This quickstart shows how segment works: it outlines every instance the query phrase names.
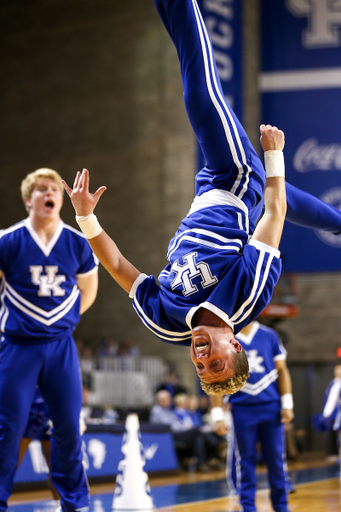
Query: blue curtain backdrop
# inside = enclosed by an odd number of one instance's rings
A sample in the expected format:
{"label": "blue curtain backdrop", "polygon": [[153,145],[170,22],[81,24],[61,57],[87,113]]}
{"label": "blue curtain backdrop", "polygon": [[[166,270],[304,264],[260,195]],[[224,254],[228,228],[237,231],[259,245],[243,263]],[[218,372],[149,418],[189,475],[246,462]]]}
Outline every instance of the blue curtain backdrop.
{"label": "blue curtain backdrop", "polygon": [[[262,94],[262,122],[273,124],[284,130],[286,137],[285,155],[287,181],[341,209],[341,1],[319,0],[262,0],[262,70],[260,78],[260,87]],[[341,236],[328,235],[322,232],[309,230],[286,223],[280,249],[282,253],[284,270],[297,272],[318,271],[341,271]]]}
{"label": "blue curtain backdrop", "polygon": [[[242,65],[241,20],[241,0],[197,0],[200,9],[211,39],[218,71],[224,94],[228,102],[231,106],[239,119],[242,119]],[[200,170],[205,164],[200,148],[198,148],[198,170]]]}

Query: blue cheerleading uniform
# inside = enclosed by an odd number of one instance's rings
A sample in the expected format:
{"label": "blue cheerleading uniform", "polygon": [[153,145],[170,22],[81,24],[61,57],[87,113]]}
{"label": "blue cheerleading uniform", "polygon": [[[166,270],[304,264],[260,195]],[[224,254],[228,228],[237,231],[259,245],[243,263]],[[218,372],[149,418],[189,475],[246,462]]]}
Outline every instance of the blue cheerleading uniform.
{"label": "blue cheerleading uniform", "polygon": [[[250,238],[263,209],[263,196],[266,176],[264,168],[239,121],[225,100],[217,72],[211,42],[196,0],[153,0],[164,24],[177,49],[182,77],[185,104],[188,116],[205,158],[206,166],[196,175],[196,195],[189,212],[169,245],[167,258],[168,264],[158,277],[159,285],[153,276],[139,275],[130,292],[134,308],[144,324],[164,342],[190,346],[192,321],[196,311],[200,308],[210,309],[237,333],[259,315],[271,300],[272,293],[281,273],[280,251]],[[305,226],[323,229],[337,233],[341,232],[341,214],[338,210],[287,184],[288,220]]]}
{"label": "blue cheerleading uniform", "polygon": [[26,428],[23,434],[23,438],[34,439],[42,441],[49,441],[51,438],[51,434],[50,430],[52,426],[52,423],[48,409],[45,402],[42,397],[38,389],[37,389],[35,394],[34,399],[29,412],[29,416]]}
{"label": "blue cheerleading uniform", "polygon": [[272,329],[262,326],[258,322],[254,322],[250,333],[246,336],[240,332],[236,337],[248,355],[250,377],[243,388],[236,393],[225,398],[232,406],[231,411],[233,419],[234,443],[229,444],[227,463],[227,477],[230,490],[235,485],[240,496],[240,501],[244,512],[255,512],[255,507],[257,451],[257,442],[261,443],[263,459],[268,468],[268,474],[271,490],[271,498],[273,507],[276,512],[288,512],[287,491],[291,485],[287,472],[285,453],[284,428],[280,418],[281,404],[278,383],[278,372],[275,365],[276,361],[286,359],[286,352],[276,332]]}
{"label": "blue cheerleading uniform", "polygon": [[79,432],[79,420],[82,403],[82,391],[78,356],[72,333],[80,318],[80,292],[77,286],[77,279],[97,271],[98,263],[84,235],[61,221],[48,245],[44,245],[32,227],[30,220],[26,220],[0,232],[0,269],[3,273],[1,293],[0,326],[1,333],[0,346],[0,511],[6,510],[8,498],[12,492],[13,480],[17,465],[20,442],[26,428],[37,385],[50,413],[54,427],[51,439],[51,479],[60,496],[63,512],[70,512],[89,507],[89,489],[82,462],[81,438]]}

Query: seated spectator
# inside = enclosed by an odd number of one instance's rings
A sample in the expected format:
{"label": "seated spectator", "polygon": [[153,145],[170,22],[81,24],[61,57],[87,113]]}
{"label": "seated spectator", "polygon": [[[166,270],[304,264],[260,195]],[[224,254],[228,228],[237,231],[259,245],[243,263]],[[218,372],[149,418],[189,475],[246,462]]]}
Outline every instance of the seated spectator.
{"label": "seated spectator", "polygon": [[118,355],[120,357],[140,357],[141,353],[140,354],[140,349],[135,345],[134,344],[132,338],[128,337],[126,337],[123,343],[119,346]]}
{"label": "seated spectator", "polygon": [[[198,414],[197,409],[198,402],[195,402],[196,395],[190,397],[184,393],[180,393],[175,396],[173,400],[175,405],[174,412],[178,419],[184,430],[186,430],[190,428],[201,427],[202,423],[201,418]],[[191,403],[192,410],[189,409]]]}
{"label": "seated spectator", "polygon": [[199,403],[199,410],[204,421],[206,421],[204,419],[207,415],[210,409],[210,404],[208,395],[200,393],[198,397]]}
{"label": "seated spectator", "polygon": [[83,385],[82,392],[82,401],[81,418],[83,422],[87,423],[87,422],[91,417],[92,411],[93,409],[91,397],[92,394],[90,388],[85,385]]}
{"label": "seated spectator", "polygon": [[199,407],[199,399],[197,395],[190,395],[188,398],[188,411],[191,417],[193,423],[195,427],[199,427],[203,425],[202,413]]}
{"label": "seated spectator", "polygon": [[[204,423],[202,415],[199,406],[199,397],[196,395],[190,395],[188,398],[188,413],[190,416],[194,426],[200,429],[205,439],[209,464],[216,469],[224,469],[226,465],[227,447],[227,443],[226,436],[217,434],[211,426]],[[179,394],[174,400],[181,396]]]}
{"label": "seated spectator", "polygon": [[162,382],[157,386],[156,391],[157,392],[161,390],[167,390],[171,395],[173,397],[178,394],[183,393],[187,393],[187,391],[185,387],[180,383],[180,380],[175,370],[171,369],[167,372],[164,382]]}
{"label": "seated spectator", "polygon": [[[184,460],[182,456],[184,451],[190,452],[196,459],[196,467],[199,472],[209,472],[210,468],[207,463],[205,440],[202,434],[198,428],[193,427],[191,420],[182,418],[182,408],[178,402],[178,411],[172,409],[172,397],[169,391],[165,390],[160,390],[156,395],[156,403],[153,407],[150,414],[150,422],[168,425],[171,429],[180,461]],[[183,414],[184,417],[188,415]]]}
{"label": "seated spectator", "polygon": [[119,415],[115,409],[111,405],[101,406],[96,406],[93,402],[93,396],[89,388],[83,386],[83,403],[81,411],[81,423],[85,425],[84,432],[86,428],[86,425],[93,424],[98,424],[109,425],[114,424],[119,420]]}
{"label": "seated spectator", "polygon": [[117,411],[112,407],[114,406],[106,405],[103,409],[103,414],[101,418],[101,423],[104,424],[108,425],[117,423],[119,419],[119,415]]}
{"label": "seated spectator", "polygon": [[112,358],[117,356],[119,348],[119,346],[115,339],[111,337],[105,337],[100,343],[100,345],[98,353],[98,357],[101,358]]}

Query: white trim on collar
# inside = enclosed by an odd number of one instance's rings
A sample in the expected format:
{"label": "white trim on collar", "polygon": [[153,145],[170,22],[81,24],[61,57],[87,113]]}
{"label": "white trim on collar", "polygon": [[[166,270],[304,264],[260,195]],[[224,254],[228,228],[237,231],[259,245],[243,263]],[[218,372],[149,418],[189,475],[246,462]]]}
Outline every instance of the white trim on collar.
{"label": "white trim on collar", "polygon": [[220,318],[228,325],[231,327],[232,331],[234,331],[234,325],[227,314],[212,303],[206,301],[195,307],[192,307],[188,312],[185,319],[188,326],[192,329],[192,320],[194,315],[200,308],[204,308],[210,311]]}
{"label": "white trim on collar", "polygon": [[24,220],[24,222],[26,227],[35,242],[42,251],[46,257],[48,257],[58,240],[63,230],[64,224],[62,220],[60,220],[56,231],[51,239],[47,245],[45,245],[38,235],[34,229],[32,225],[29,217]]}
{"label": "white trim on collar", "polygon": [[247,345],[250,345],[252,341],[260,326],[259,322],[255,321],[254,322],[251,329],[251,330],[248,335],[245,335],[240,332],[237,335],[237,339],[239,339],[244,343]]}

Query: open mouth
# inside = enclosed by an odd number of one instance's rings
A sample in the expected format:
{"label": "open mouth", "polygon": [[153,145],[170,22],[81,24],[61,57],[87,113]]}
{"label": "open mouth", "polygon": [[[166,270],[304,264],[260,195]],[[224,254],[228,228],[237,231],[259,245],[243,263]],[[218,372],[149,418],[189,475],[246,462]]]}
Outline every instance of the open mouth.
{"label": "open mouth", "polygon": [[197,345],[196,343],[196,348],[197,352],[199,352],[204,351],[207,347],[208,349],[209,344],[207,342],[205,343],[201,343],[199,341]]}
{"label": "open mouth", "polygon": [[45,204],[45,207],[51,210],[54,208],[54,202],[49,200],[49,202],[48,200]]}

